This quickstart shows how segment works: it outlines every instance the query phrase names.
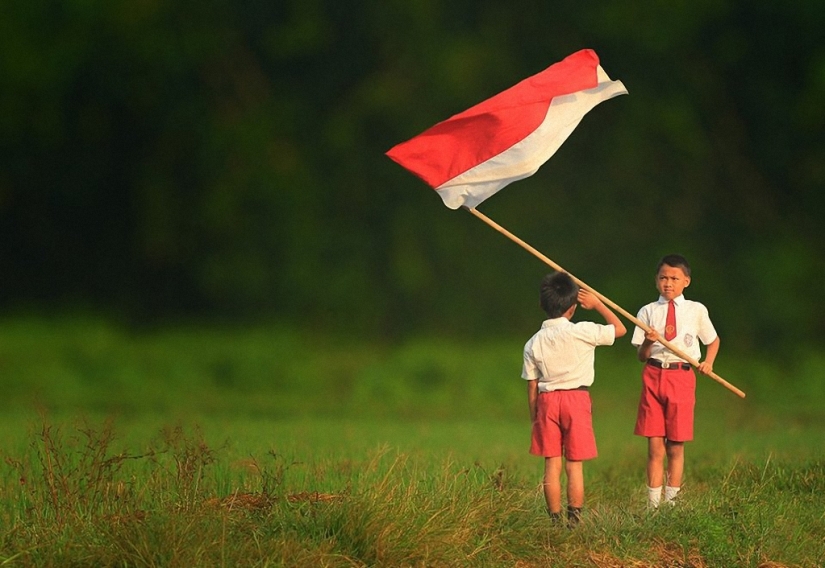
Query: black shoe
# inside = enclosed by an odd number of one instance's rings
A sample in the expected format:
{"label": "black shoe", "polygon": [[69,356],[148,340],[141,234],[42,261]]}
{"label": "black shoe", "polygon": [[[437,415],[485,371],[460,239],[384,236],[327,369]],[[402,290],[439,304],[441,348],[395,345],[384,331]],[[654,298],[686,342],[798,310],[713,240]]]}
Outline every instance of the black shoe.
{"label": "black shoe", "polygon": [[572,529],[578,525],[581,521],[582,507],[577,507],[567,506],[567,521],[568,527]]}

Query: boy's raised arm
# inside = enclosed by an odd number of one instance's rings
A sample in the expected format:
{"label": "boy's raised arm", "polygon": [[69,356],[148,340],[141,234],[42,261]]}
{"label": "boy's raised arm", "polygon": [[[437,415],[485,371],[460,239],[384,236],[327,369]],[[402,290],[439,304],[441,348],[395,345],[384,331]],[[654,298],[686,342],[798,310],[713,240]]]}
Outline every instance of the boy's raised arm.
{"label": "boy's raised arm", "polygon": [[624,336],[627,332],[626,328],[618,316],[611,310],[596,296],[590,292],[584,289],[580,289],[578,295],[579,304],[585,309],[595,309],[605,320],[608,325],[613,325],[615,330],[615,339]]}

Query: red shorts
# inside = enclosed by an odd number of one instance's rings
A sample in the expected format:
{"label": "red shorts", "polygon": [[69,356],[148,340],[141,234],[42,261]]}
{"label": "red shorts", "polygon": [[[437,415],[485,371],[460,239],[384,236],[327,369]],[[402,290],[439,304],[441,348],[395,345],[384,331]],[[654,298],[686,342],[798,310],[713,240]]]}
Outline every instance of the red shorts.
{"label": "red shorts", "polygon": [[592,424],[592,410],[589,392],[584,390],[568,390],[539,393],[537,403],[537,416],[532,428],[531,454],[547,457],[557,457],[562,456],[571,461],[583,461],[597,457],[596,441]]}
{"label": "red shorts", "polygon": [[664,437],[673,442],[684,442],[693,440],[695,396],[695,375],[692,369],[685,370],[680,368],[664,369],[645,364],[642,376],[642,388],[634,434],[647,437]]}

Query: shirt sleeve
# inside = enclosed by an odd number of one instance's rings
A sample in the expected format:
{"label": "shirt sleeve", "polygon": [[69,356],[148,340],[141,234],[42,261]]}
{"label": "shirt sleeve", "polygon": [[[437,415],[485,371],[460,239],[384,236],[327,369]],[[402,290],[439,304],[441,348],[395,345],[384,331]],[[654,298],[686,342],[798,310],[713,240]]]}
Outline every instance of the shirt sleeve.
{"label": "shirt sleeve", "polygon": [[[637,326],[636,325],[631,340],[631,344],[638,347],[644,342],[645,337],[645,333],[643,329]],[[641,322],[649,326],[650,324],[650,315],[648,306],[644,306],[638,311],[637,317]]]}
{"label": "shirt sleeve", "polygon": [[585,321],[577,324],[579,330],[583,331],[584,336],[588,342],[595,346],[603,346],[612,345],[615,340],[615,327],[612,325],[598,324],[594,322],[589,322]]}
{"label": "shirt sleeve", "polygon": [[532,339],[524,346],[523,360],[522,378],[529,381],[532,380],[537,380],[541,378],[541,374],[537,367],[535,360],[532,353],[532,345],[533,341]]}
{"label": "shirt sleeve", "polygon": [[715,341],[718,335],[709,317],[708,309],[703,305],[701,305],[701,314],[699,320],[699,328],[697,334],[702,343],[706,345]]}

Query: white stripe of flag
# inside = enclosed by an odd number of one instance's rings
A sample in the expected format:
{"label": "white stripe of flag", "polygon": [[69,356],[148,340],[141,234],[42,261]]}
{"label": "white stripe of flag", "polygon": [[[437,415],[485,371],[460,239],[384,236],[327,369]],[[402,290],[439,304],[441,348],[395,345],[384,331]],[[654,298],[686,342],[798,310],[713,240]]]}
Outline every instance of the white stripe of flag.
{"label": "white stripe of flag", "polygon": [[628,92],[621,82],[611,80],[599,64],[598,56],[591,50],[581,50],[539,73],[453,117],[434,126],[417,136],[392,148],[386,155],[420,177],[438,192],[447,207],[455,209],[463,206],[473,208],[512,182],[531,176],[554,154],[590,110],[603,101]]}

